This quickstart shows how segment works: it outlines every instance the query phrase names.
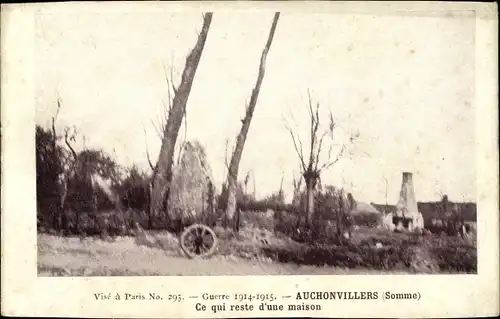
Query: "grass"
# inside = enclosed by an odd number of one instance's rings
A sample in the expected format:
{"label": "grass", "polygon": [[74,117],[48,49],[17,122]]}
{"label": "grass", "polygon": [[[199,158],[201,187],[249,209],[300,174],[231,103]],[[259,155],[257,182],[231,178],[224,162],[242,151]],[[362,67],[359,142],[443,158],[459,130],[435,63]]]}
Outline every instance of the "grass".
{"label": "grass", "polygon": [[391,233],[381,229],[360,228],[355,232],[352,241],[342,245],[323,244],[311,245],[295,242],[285,235],[276,234],[266,229],[248,226],[242,229],[238,235],[232,235],[218,226],[215,230],[219,239],[219,247],[215,255],[207,260],[191,260],[185,257],[178,247],[175,236],[166,236],[162,231],[148,232],[158,239],[153,245],[140,244],[135,237],[116,237],[115,242],[97,238],[78,239],[44,234],[38,234],[38,272],[40,276],[142,276],[175,275],[288,275],[355,274],[433,273],[477,273],[477,258],[475,244],[458,237],[452,237],[431,235],[423,236],[401,233]]}
{"label": "grass", "polygon": [[[54,234],[38,234],[38,270],[40,275],[49,276],[102,276],[209,275],[324,274],[371,273],[375,274],[404,273],[477,273],[477,254],[475,237],[463,239],[462,237],[428,234],[396,233],[377,228],[359,227],[353,231],[353,236],[349,241],[340,242],[331,236],[325,236],[311,244],[295,241],[290,237],[296,224],[297,216],[291,215],[284,215],[277,219],[265,212],[243,212],[242,217],[242,226],[239,233],[235,235],[217,226],[214,229],[219,240],[218,249],[214,256],[207,260],[190,260],[180,251],[177,236],[163,231],[147,231],[146,239],[132,236],[130,231],[112,241],[109,236],[89,237],[82,240],[77,237],[61,237]],[[102,214],[99,218],[105,218],[97,225],[109,225],[119,228],[115,221],[106,214]],[[143,220],[139,213],[134,213],[139,220]]]}
{"label": "grass", "polygon": [[44,234],[38,234],[38,276],[167,276],[226,275],[321,275],[344,274],[383,274],[380,272],[368,269],[351,270],[349,269],[330,267],[301,266],[293,264],[283,264],[267,259],[249,259],[242,255],[226,254],[217,254],[206,260],[191,260],[183,256],[176,246],[168,250],[156,247],[137,246],[132,237],[122,237],[113,242],[109,242],[96,238],[91,238],[81,241],[77,238],[66,238]]}

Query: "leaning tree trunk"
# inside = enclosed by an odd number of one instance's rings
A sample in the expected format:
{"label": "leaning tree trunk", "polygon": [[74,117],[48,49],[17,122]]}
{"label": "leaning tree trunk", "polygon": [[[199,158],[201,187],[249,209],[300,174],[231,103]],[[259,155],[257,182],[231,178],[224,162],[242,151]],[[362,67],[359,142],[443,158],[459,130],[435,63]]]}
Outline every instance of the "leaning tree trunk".
{"label": "leaning tree trunk", "polygon": [[185,114],[186,106],[199,62],[202,54],[209,30],[213,13],[205,13],[203,19],[203,26],[195,45],[187,57],[180,84],[176,90],[165,128],[158,160],[155,167],[152,183],[150,213],[154,219],[159,216],[161,212],[165,212],[167,208],[165,204],[168,198],[169,189],[172,178],[172,170],[174,150],[180,127]]}
{"label": "leaning tree trunk", "polygon": [[236,188],[239,165],[252,118],[255,108],[265,72],[265,63],[273,38],[280,14],[278,11],[274,16],[267,42],[262,53],[260,63],[257,81],[251,95],[250,101],[247,107],[245,116],[242,122],[242,126],[239,135],[238,134],[235,148],[231,158],[227,179],[227,194],[226,217],[227,224],[232,225],[233,232],[236,232],[238,227],[233,219],[236,209]]}

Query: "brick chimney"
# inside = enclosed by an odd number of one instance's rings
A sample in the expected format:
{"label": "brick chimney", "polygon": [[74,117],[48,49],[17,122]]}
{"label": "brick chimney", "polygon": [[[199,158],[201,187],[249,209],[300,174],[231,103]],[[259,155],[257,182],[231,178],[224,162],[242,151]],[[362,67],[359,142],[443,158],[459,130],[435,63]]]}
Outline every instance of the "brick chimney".
{"label": "brick chimney", "polygon": [[414,190],[412,174],[411,172],[403,172],[402,177],[402,184],[400,193],[399,200],[396,206],[396,215],[401,217],[412,218],[418,214],[418,208]]}

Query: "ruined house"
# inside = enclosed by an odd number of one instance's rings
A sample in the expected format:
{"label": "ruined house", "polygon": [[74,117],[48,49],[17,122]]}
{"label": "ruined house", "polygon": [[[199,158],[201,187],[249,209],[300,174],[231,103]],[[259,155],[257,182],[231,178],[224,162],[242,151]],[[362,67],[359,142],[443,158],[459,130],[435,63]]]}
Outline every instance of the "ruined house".
{"label": "ruined house", "polygon": [[386,215],[383,221],[387,228],[391,230],[404,231],[402,230],[412,231],[424,228],[424,222],[422,214],[419,212],[414,190],[412,173],[408,172],[403,172],[402,179],[402,184],[399,199],[395,207],[395,211]]}
{"label": "ruined house", "polygon": [[[213,212],[210,206],[216,206],[213,201],[213,197],[215,190],[212,172],[207,160],[205,151],[202,145],[197,141],[189,141],[184,144],[182,155],[178,164],[174,166],[173,171],[172,186],[168,206],[169,212],[173,219],[183,218],[190,220],[195,220],[214,217],[212,216],[203,216],[208,214],[211,215]],[[212,203],[210,204],[210,199],[212,199]]]}

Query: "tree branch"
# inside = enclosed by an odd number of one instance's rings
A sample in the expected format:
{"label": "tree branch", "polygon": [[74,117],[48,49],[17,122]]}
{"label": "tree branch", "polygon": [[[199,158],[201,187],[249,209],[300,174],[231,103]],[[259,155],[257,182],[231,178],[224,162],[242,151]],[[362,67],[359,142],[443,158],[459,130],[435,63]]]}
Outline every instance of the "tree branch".
{"label": "tree branch", "polygon": [[299,192],[302,182],[302,176],[300,173],[298,178],[297,179],[294,172],[293,174],[293,180],[294,194]]}
{"label": "tree branch", "polygon": [[156,132],[158,137],[161,139],[163,138],[161,129],[158,127],[157,126],[153,120],[150,120],[152,125]]}
{"label": "tree branch", "polygon": [[[169,100],[169,104],[170,106],[171,97],[170,99],[171,95],[172,85],[173,87],[171,80],[167,74],[167,69],[164,62],[162,62],[163,71],[165,80],[167,85],[167,92]],[[172,69],[170,69],[171,71],[172,74]]]}
{"label": "tree branch", "polygon": [[149,152],[148,148],[147,137],[146,129],[145,131],[144,125],[141,126],[143,126],[143,130],[145,138],[145,141],[146,155],[148,163],[152,171],[154,171],[154,167],[151,161]]}
{"label": "tree branch", "polygon": [[312,101],[310,93],[310,92],[309,88],[307,92],[308,94],[308,105],[310,117],[311,124],[310,125],[310,154],[309,159],[308,168],[312,169],[313,167],[313,152],[315,136],[314,130],[315,122],[315,118],[312,106]]}
{"label": "tree branch", "polygon": [[165,132],[167,122],[169,117],[172,110],[173,104],[172,92],[176,93],[177,91],[173,83],[172,74],[174,68],[170,68],[171,78],[167,75],[167,71],[164,63],[162,63],[164,74],[165,80],[167,85],[167,89],[168,107],[165,103],[163,99],[161,100],[163,107],[162,117],[156,115],[157,123],[151,120],[151,124],[152,124],[159,138],[163,139]]}
{"label": "tree branch", "polygon": [[184,138],[182,142],[179,146],[179,151],[177,160],[177,164],[179,164],[181,159],[182,151],[185,145],[186,145],[187,137],[187,108],[185,108],[184,111]]}
{"label": "tree branch", "polygon": [[[333,139],[333,132],[336,126],[333,117],[331,110],[329,110],[329,118],[330,122],[329,126],[322,135],[319,141],[318,147],[316,151],[316,155],[315,166],[314,170],[318,172],[319,160],[320,154],[322,150],[323,141],[325,137],[329,134],[331,134],[331,138]],[[329,150],[328,155],[328,159],[332,158],[331,157],[331,152],[332,146],[331,144]]]}
{"label": "tree branch", "polygon": [[163,114],[161,117],[157,115],[156,117],[157,121],[157,125],[153,120],[151,120],[151,124],[152,124],[159,138],[162,140],[165,134],[166,125],[170,114],[170,112],[172,105],[172,101],[170,98],[170,94],[169,97],[169,104],[168,109],[163,100],[161,100],[161,101],[163,105]]}
{"label": "tree branch", "polygon": [[252,169],[252,174],[253,190],[253,195],[255,199],[256,193],[256,184],[255,175],[255,171],[256,170]]}
{"label": "tree branch", "polygon": [[55,156],[57,151],[56,148],[56,143],[57,137],[56,133],[55,124],[57,118],[60,111],[61,105],[59,95],[57,98],[57,108],[56,113],[52,118],[52,125],[53,143],[53,151]]}
{"label": "tree branch", "polygon": [[[54,117],[52,117],[52,120],[53,126],[60,112],[61,106],[60,98],[58,93],[56,91],[57,97],[57,108],[56,113]],[[55,132],[55,129],[54,130]]]}
{"label": "tree branch", "polygon": [[388,180],[386,176],[384,176],[385,186],[385,204],[387,208],[388,205]]}
{"label": "tree branch", "polygon": [[[224,161],[225,165],[226,168],[228,173],[227,175],[231,177],[237,181],[237,176],[230,170],[230,166],[228,162],[228,147],[229,141],[230,140],[226,139],[225,150],[225,157]],[[234,146],[233,149],[231,153],[235,152],[234,151]]]}
{"label": "tree branch", "polygon": [[280,183],[279,193],[282,194],[283,190],[284,174],[283,170],[282,172],[282,175]]}
{"label": "tree branch", "polygon": [[64,140],[66,145],[69,149],[70,150],[75,161],[77,160],[77,154],[71,145],[69,141],[74,141],[75,139],[74,133],[72,136],[69,136],[69,131],[70,129],[66,127],[65,130]]}
{"label": "tree branch", "polygon": [[313,104],[310,91],[308,88],[308,107],[310,118],[310,147],[308,169],[313,171],[318,164],[315,161],[315,156],[318,150],[316,150],[318,141],[318,132],[320,119],[319,112],[319,104],[317,101],[315,111],[313,108]]}
{"label": "tree branch", "polygon": [[300,149],[299,146],[297,144],[295,136],[291,128],[285,123],[285,127],[288,131],[292,138],[293,143],[296,153],[298,156],[302,166],[303,170],[306,171],[307,169],[307,167],[305,163],[303,154],[302,149],[302,143],[300,140],[300,138],[298,138],[300,145]]}
{"label": "tree branch", "polygon": [[320,138],[315,158],[314,166],[314,170],[317,171],[318,167],[319,159],[322,148],[323,141],[326,135],[328,135],[329,131],[327,129],[322,135]]}
{"label": "tree branch", "polygon": [[[165,126],[170,115],[172,109],[172,105],[173,101],[171,91],[173,91],[174,95],[177,94],[177,89],[173,83],[173,67],[170,68],[170,80],[168,74],[167,76],[167,72],[164,62],[163,67],[164,71],[165,79],[167,83],[168,105],[168,112],[164,112],[164,118],[163,116],[162,126],[163,130],[161,130],[163,136],[165,132],[164,131]],[[187,110],[188,109],[184,108],[184,140],[179,145],[178,155],[176,163],[179,164],[180,162],[183,149],[186,143],[187,135]],[[164,103],[163,102],[165,109],[167,109]],[[203,13],[203,17],[205,16]],[[198,33],[199,36],[199,30]]]}
{"label": "tree branch", "polygon": [[168,99],[169,103],[168,112],[170,112],[172,108],[172,100],[171,91],[172,89],[175,95],[176,91],[176,90],[173,83],[173,68],[170,68],[170,74],[171,72],[170,80],[167,74],[167,71],[164,63],[162,63],[164,71],[164,75],[167,85],[167,89]]}
{"label": "tree branch", "polygon": [[173,82],[173,68],[170,68],[170,74],[171,84],[171,88],[174,94],[174,97],[177,93],[177,91],[178,91]]}
{"label": "tree branch", "polygon": [[339,161],[346,149],[347,148],[345,144],[343,145],[342,145],[341,149],[334,160],[329,162],[325,162],[318,171],[318,173],[325,169],[328,169]]}
{"label": "tree branch", "polygon": [[[228,153],[227,155],[228,149],[229,139],[227,138],[226,137],[225,144],[224,161],[225,167],[228,171],[229,170],[228,165],[228,158],[227,160],[228,155]],[[224,175],[227,175],[225,172]]]}

